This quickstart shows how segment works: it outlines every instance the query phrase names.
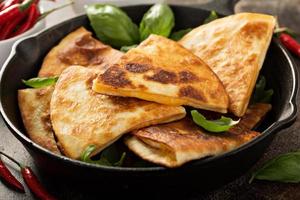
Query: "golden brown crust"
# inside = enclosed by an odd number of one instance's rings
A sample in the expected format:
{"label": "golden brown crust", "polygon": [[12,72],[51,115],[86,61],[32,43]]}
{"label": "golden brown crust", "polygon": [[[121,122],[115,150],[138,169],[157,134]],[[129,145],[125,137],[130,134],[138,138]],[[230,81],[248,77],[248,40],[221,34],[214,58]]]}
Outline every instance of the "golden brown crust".
{"label": "golden brown crust", "polygon": [[59,76],[63,70],[72,65],[79,65],[100,70],[106,69],[108,65],[115,63],[123,54],[123,53],[108,46],[93,38],[91,32],[87,31],[84,27],[81,27],[76,30],[72,32],[62,39],[58,45],[51,49],[47,55],[44,60],[41,68],[38,75],[40,77]]}
{"label": "golden brown crust", "polygon": [[271,40],[275,23],[275,19],[273,16],[253,13],[241,13],[219,19],[196,28],[182,38],[179,42],[181,44],[205,61],[218,76],[224,85],[229,96],[230,100],[229,110],[237,116],[243,116],[247,107],[258,75],[261,68],[269,45]]}
{"label": "golden brown crust", "polygon": [[74,159],[78,159],[85,148],[90,145],[96,145],[96,153],[112,143],[125,133],[137,129],[150,125],[168,122],[183,118],[185,115],[185,109],[181,107],[168,106],[136,99],[132,98],[117,97],[98,94],[91,90],[92,82],[96,74],[91,70],[78,66],[73,66],[66,69],[61,75],[56,85],[51,101],[50,109],[52,125],[56,135],[63,149],[65,155]]}
{"label": "golden brown crust", "polygon": [[45,88],[37,89],[23,89],[18,91],[18,101],[21,114],[24,125],[29,136],[33,141],[45,148],[53,152],[53,153],[60,154],[60,152],[56,144],[54,137],[50,120],[50,114],[49,109],[50,105],[50,101],[54,87],[50,86]]}
{"label": "golden brown crust", "polygon": [[133,97],[168,105],[189,105],[195,107],[225,113],[229,102],[227,94],[222,84],[218,78],[203,61],[186,49],[177,43],[161,36],[151,35],[136,48],[130,50],[114,65],[98,76],[93,86],[93,90],[99,93],[118,96],[124,96]]}
{"label": "golden brown crust", "polygon": [[148,127],[132,132],[132,135],[125,138],[125,142],[130,149],[145,160],[169,167],[177,167],[189,161],[202,158],[208,156],[218,155],[236,148],[258,136],[259,132],[252,131],[248,128],[253,128],[266,114],[270,108],[270,104],[257,104],[253,106],[250,106],[245,116],[241,120],[239,124],[231,128],[228,132],[220,133],[210,133],[199,127],[188,117],[176,122]]}

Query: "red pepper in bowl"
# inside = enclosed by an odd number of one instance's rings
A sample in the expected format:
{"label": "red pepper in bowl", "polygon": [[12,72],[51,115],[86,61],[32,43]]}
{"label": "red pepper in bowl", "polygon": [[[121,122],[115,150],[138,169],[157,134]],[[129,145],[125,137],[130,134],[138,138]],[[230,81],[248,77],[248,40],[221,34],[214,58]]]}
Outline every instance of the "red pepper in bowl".
{"label": "red pepper in bowl", "polygon": [[30,7],[34,2],[34,0],[25,0],[23,3],[19,4],[15,4],[0,12],[0,25],[2,25],[6,23],[7,22],[9,22],[23,13],[28,9],[30,8]]}
{"label": "red pepper in bowl", "polygon": [[19,0],[6,0],[2,2],[0,8],[1,6],[1,10],[4,10],[15,4],[19,3]]}
{"label": "red pepper in bowl", "polygon": [[22,33],[23,33],[28,30],[35,25],[35,24],[38,20],[39,16],[40,18],[40,13],[38,8],[36,4],[32,4],[29,9],[28,11],[28,15],[25,22],[10,36],[13,37]]}
{"label": "red pepper in bowl", "polygon": [[15,18],[12,22],[8,22],[3,26],[1,31],[0,34],[0,40],[2,40],[10,38],[15,29],[22,20],[26,17],[27,13],[28,12],[25,12]]}

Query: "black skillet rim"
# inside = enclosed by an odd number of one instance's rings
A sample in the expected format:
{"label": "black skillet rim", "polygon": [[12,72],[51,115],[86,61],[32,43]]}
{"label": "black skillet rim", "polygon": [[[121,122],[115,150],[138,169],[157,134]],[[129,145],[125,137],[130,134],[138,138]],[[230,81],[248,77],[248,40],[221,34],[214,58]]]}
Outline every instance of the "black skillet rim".
{"label": "black skillet rim", "polygon": [[[286,126],[291,123],[295,120],[297,116],[297,112],[296,99],[298,91],[298,81],[297,70],[296,65],[292,57],[288,51],[280,44],[278,40],[273,40],[274,44],[277,45],[284,55],[288,62],[292,73],[292,78],[293,86],[289,102],[291,113],[283,119],[275,122],[269,126],[266,130],[264,130],[260,136],[245,144],[233,150],[223,154],[216,156],[209,157],[197,160],[191,163],[185,165],[194,166],[203,165],[210,162],[227,157],[231,156],[245,150],[251,146],[261,141],[266,137],[282,129]],[[30,140],[27,136],[17,129],[8,118],[3,108],[2,101],[0,103],[0,112],[9,129],[19,141],[21,139],[24,146],[24,142],[28,145],[44,154],[53,158],[62,161],[75,165],[89,168],[100,169],[104,171],[113,172],[117,171],[126,172],[145,172],[169,170],[171,169],[159,166],[153,167],[120,167],[102,166],[94,164],[87,163],[77,160],[72,159],[61,155],[57,155]],[[24,41],[39,37],[39,35],[46,34],[50,31],[55,30],[57,26],[62,26],[77,18],[82,18],[85,14],[83,14],[67,20],[51,27],[47,29],[41,31],[32,35],[19,40],[13,45],[12,50],[9,56],[5,62],[0,72],[0,85],[2,85],[2,77],[6,70],[10,60],[15,56],[17,46]],[[203,10],[205,9],[197,8],[193,8],[185,6],[172,6],[175,7],[185,7],[190,9]],[[0,89],[0,97],[2,96],[2,92]],[[133,6],[125,6],[128,7],[135,7]]]}

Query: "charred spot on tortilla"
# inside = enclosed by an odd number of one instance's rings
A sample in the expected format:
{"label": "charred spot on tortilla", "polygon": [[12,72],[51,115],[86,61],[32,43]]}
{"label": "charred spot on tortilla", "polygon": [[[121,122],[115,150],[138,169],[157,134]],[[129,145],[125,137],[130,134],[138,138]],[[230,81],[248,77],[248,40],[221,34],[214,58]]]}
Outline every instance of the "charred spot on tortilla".
{"label": "charred spot on tortilla", "polygon": [[173,83],[177,83],[177,77],[176,73],[175,73],[168,71],[160,69],[158,69],[157,72],[153,73],[155,74],[151,76],[146,76],[146,79],[149,80],[165,84]]}
{"label": "charred spot on tortilla", "polygon": [[194,88],[190,86],[185,86],[187,87],[181,87],[179,91],[179,96],[188,97],[189,97],[200,100],[204,102],[206,102],[207,101],[204,95],[201,94],[201,92]]}
{"label": "charred spot on tortilla", "polygon": [[125,69],[131,72],[136,73],[142,73],[146,72],[152,68],[149,65],[136,63],[129,63],[125,65]]}
{"label": "charred spot on tortilla", "polygon": [[126,73],[116,65],[111,67],[102,74],[100,76],[104,83],[105,83],[112,86],[117,88],[119,87],[123,87],[128,86],[132,87],[131,81],[126,77]]}
{"label": "charred spot on tortilla", "polygon": [[179,74],[179,81],[182,83],[193,83],[191,82],[199,81],[199,78],[193,73],[189,71],[181,71]]}

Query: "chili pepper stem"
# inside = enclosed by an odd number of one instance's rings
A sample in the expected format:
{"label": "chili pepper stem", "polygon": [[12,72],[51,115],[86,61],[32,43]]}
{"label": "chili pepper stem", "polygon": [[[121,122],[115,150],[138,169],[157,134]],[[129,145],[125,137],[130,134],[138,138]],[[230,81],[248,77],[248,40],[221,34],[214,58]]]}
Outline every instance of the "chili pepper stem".
{"label": "chili pepper stem", "polygon": [[38,21],[42,20],[43,19],[53,12],[57,10],[59,10],[70,5],[74,4],[74,1],[72,0],[70,0],[69,3],[67,3],[63,5],[47,11],[43,13],[42,14],[39,18]]}
{"label": "chili pepper stem", "polygon": [[21,168],[24,168],[24,166],[20,164],[20,163],[10,156],[1,151],[0,150],[0,154],[4,156],[13,162]]}

